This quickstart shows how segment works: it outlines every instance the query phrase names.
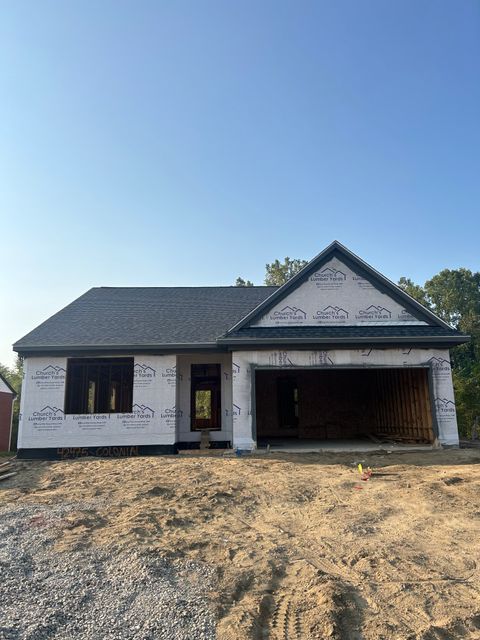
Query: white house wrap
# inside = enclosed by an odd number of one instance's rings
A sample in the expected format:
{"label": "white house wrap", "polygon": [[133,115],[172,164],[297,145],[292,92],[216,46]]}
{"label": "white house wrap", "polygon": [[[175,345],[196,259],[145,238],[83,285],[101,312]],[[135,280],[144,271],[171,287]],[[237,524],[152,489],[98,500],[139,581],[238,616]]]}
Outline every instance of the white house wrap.
{"label": "white house wrap", "polygon": [[153,356],[134,356],[134,370],[132,411],[128,413],[99,413],[65,414],[64,405],[67,363],[67,357],[37,358],[27,358],[25,362],[21,412],[21,427],[18,440],[18,449],[85,447],[154,445],[171,445],[175,444],[178,413],[176,406],[176,359],[175,355]]}
{"label": "white house wrap", "polygon": [[337,438],[387,436],[422,442],[437,440],[444,445],[458,445],[458,436],[449,349],[469,339],[427,310],[339,243],[335,241],[283,287],[109,288],[94,288],[13,345],[25,359],[18,447],[20,457],[67,457],[83,455],[131,455],[174,452],[180,447],[198,447],[202,431],[208,430],[212,446],[232,446],[248,450],[276,438]]}

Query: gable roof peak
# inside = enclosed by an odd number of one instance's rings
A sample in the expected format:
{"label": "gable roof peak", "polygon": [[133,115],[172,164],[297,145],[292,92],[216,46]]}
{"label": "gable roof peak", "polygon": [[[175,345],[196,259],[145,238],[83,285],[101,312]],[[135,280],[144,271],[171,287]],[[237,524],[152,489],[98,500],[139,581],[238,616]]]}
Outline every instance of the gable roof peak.
{"label": "gable roof peak", "polygon": [[0,380],[6,385],[10,392],[13,396],[15,398],[17,397],[17,393],[13,387],[5,377],[0,373]]}
{"label": "gable roof peak", "polygon": [[325,263],[334,252],[339,252],[340,260],[358,273],[363,273],[368,279],[373,281],[378,289],[388,294],[400,303],[404,304],[405,308],[413,310],[416,316],[425,319],[427,323],[451,329],[449,325],[435,314],[414,299],[397,285],[371,266],[339,241],[335,239],[317,255],[313,258],[296,274],[263,301],[254,309],[228,330],[226,335],[245,326],[270,308],[278,301],[285,296],[286,292],[294,289],[307,278],[308,274],[312,272],[319,266]]}

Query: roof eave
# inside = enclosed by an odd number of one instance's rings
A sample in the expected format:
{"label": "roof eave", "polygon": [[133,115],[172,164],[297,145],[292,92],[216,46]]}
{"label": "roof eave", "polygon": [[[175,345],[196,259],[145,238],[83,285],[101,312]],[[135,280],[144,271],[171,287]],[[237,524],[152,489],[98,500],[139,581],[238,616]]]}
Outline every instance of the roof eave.
{"label": "roof eave", "polygon": [[123,353],[132,353],[171,352],[201,350],[210,350],[214,351],[219,349],[217,342],[211,342],[207,343],[178,343],[156,344],[106,345],[24,345],[13,344],[13,350],[22,355],[26,356],[42,354],[70,355],[72,353]]}
{"label": "roof eave", "polygon": [[455,346],[469,341],[469,336],[460,335],[456,336],[381,336],[373,337],[369,336],[345,337],[316,337],[312,338],[302,337],[278,338],[221,338],[216,341],[220,344],[231,345],[248,345],[252,346],[256,345],[315,344],[341,345],[364,344],[403,344],[407,343],[414,344],[441,344],[445,346]]}

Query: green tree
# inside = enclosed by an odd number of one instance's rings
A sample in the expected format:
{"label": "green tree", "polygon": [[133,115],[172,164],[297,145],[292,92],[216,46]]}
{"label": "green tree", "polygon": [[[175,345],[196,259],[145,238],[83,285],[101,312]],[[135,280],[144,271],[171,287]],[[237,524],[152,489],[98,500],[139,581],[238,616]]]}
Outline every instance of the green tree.
{"label": "green tree", "polygon": [[17,438],[20,407],[21,389],[23,377],[23,361],[18,355],[14,365],[12,368],[0,364],[0,373],[8,382],[16,392],[17,396],[14,403],[12,427],[12,448],[16,449]]}
{"label": "green tree", "polygon": [[404,291],[416,300],[428,308],[429,304],[426,298],[426,293],[424,288],[416,284],[409,278],[402,276],[398,282],[398,286]]}
{"label": "green tree", "polygon": [[[281,262],[277,259],[271,263],[266,265],[265,277],[264,284],[272,286],[281,286],[302,269],[308,262],[307,260],[297,259],[291,259],[286,256],[283,262]],[[255,285],[252,281],[243,279],[242,277],[236,277],[235,286],[242,287],[250,287]]]}
{"label": "green tree", "polygon": [[266,264],[266,269],[265,284],[273,286],[281,286],[308,264],[308,261],[301,259],[291,259],[286,256],[283,262],[281,262],[277,259],[273,262],[269,264]]}
{"label": "green tree", "polygon": [[455,270],[445,269],[425,283],[425,290],[432,309],[444,320],[459,330],[471,336],[470,341],[452,350],[453,378],[456,396],[457,413],[460,433],[468,436],[476,416],[480,416],[480,272],[475,273],[463,267]]}
{"label": "green tree", "polygon": [[454,360],[453,363],[453,379],[455,394],[456,407],[459,432],[462,436],[470,437],[472,432],[472,427],[477,416],[480,416],[480,368],[478,364],[472,366],[470,375],[466,375],[464,370],[459,369],[453,353]]}
{"label": "green tree", "polygon": [[472,319],[480,317],[480,273],[476,273],[464,268],[453,270],[445,269],[425,283],[425,290],[431,305],[436,314],[453,326],[462,330],[466,325],[470,326]]}
{"label": "green tree", "polygon": [[401,288],[434,312],[447,323],[472,337],[469,342],[452,349],[452,372],[455,391],[458,423],[460,433],[465,436],[470,435],[472,425],[476,416],[480,416],[480,273],[463,268],[453,270],[445,269],[426,282],[423,287],[416,284],[408,278],[402,277],[398,283]]}
{"label": "green tree", "polygon": [[249,280],[245,280],[241,277],[237,277],[237,278],[235,282],[235,286],[240,287],[250,287],[254,286],[253,282]]}
{"label": "green tree", "polygon": [[459,330],[471,336],[471,340],[467,343],[456,348],[454,354],[458,373],[462,372],[466,376],[472,375],[474,370],[478,370],[480,362],[480,273],[473,273],[469,270],[463,268],[455,270],[444,270],[425,283],[425,289],[432,308],[442,319]]}

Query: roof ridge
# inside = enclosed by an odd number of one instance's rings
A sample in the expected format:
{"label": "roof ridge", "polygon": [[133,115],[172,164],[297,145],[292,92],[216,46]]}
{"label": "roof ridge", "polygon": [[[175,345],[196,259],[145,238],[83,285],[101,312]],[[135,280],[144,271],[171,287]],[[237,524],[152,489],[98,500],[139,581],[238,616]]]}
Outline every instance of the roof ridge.
{"label": "roof ridge", "polygon": [[253,289],[280,288],[276,285],[259,285],[247,286],[225,285],[181,285],[177,286],[101,286],[93,287],[89,290],[96,289],[101,289],[233,289],[238,290]]}

